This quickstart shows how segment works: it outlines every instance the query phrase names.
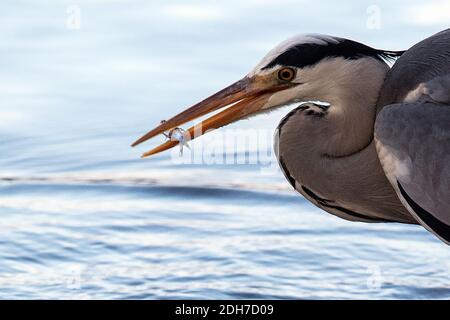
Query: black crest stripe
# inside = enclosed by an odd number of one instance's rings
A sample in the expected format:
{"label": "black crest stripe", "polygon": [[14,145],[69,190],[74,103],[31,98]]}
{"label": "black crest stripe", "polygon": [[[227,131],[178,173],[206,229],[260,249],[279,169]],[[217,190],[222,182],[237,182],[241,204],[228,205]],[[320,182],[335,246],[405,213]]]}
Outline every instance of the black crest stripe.
{"label": "black crest stripe", "polygon": [[[335,38],[334,41],[329,41],[325,43],[303,43],[293,46],[282,53],[264,67],[263,69],[271,68],[277,65],[288,66],[302,68],[313,65],[326,58],[333,57],[342,57],[346,59],[358,59],[364,57],[372,57],[379,60],[388,60],[393,59],[402,55],[405,51],[393,51],[381,50],[373,48],[358,42],[346,39],[341,39]],[[324,38],[320,40],[326,41]]]}

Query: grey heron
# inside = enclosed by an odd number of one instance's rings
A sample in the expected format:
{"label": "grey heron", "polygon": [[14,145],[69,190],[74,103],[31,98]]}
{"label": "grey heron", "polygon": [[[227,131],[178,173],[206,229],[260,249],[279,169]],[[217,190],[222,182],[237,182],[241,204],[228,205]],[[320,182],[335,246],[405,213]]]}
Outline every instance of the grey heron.
{"label": "grey heron", "polygon": [[[355,41],[338,37],[315,34],[297,36],[282,43],[269,52],[256,67],[240,80],[161,124],[135,142],[134,146],[177,126],[217,110],[224,109],[200,123],[199,135],[239,120],[289,104],[316,100],[329,103],[325,105],[310,103],[303,104],[288,113],[279,124],[275,136],[275,152],[282,171],[294,189],[321,209],[347,220],[365,222],[395,222],[421,225],[450,245],[450,28],[423,40],[406,51],[379,50]],[[175,146],[178,141],[168,141],[143,155],[150,156]],[[188,130],[192,140],[196,126]],[[388,60],[396,61],[390,68]]]}

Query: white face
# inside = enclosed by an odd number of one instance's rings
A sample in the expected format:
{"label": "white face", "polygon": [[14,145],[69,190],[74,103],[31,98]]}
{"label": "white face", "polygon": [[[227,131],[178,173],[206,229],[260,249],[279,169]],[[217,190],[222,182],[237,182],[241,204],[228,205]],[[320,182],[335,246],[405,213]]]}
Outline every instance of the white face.
{"label": "white face", "polygon": [[[293,66],[287,67],[286,66],[276,65],[270,68],[266,68],[272,61],[292,47],[310,43],[320,45],[325,45],[339,42],[340,38],[317,34],[309,34],[305,35],[299,35],[289,39],[281,43],[270,51],[249,73],[247,77],[273,77],[275,80],[283,70],[287,68],[294,70],[294,77],[288,81],[294,85],[287,89],[275,92],[265,104],[262,109],[269,109],[293,103],[315,99],[310,94],[312,89],[316,87],[313,83],[315,79],[319,79],[324,76],[320,73],[321,68],[320,63],[312,67],[298,68]],[[317,72],[313,69],[317,68]]]}

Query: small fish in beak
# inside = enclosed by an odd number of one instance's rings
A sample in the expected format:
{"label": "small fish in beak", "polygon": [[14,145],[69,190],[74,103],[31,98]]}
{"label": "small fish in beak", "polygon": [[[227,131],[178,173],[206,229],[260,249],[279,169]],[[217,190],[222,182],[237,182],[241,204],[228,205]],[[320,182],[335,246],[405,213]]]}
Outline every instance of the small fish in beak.
{"label": "small fish in beak", "polygon": [[[164,132],[163,134],[169,141],[176,142],[180,145],[180,156],[184,155],[183,154],[183,147],[185,147],[191,150],[189,145],[187,141],[190,140],[188,136],[190,134],[185,130],[181,128],[177,127],[170,130],[166,133]],[[166,122],[164,119],[161,123],[162,124]]]}
{"label": "small fish in beak", "polygon": [[[212,130],[220,128],[237,121],[248,117],[261,111],[274,93],[278,91],[290,88],[296,84],[288,82],[281,82],[271,74],[264,76],[247,76],[189,108],[168,120],[163,122],[134,142],[132,146],[136,146],[156,136],[174,128],[176,129],[175,140],[169,140],[142,155],[142,158],[151,156],[174,147],[179,144],[187,146],[185,142],[195,139]],[[216,111],[219,112],[184,131],[180,131],[178,126]],[[179,138],[183,140],[176,140]]]}

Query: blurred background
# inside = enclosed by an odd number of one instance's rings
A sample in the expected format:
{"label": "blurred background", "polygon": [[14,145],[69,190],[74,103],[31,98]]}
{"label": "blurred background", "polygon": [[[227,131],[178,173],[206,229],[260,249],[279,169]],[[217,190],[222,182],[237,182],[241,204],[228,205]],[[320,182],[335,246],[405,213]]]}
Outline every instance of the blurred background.
{"label": "blurred background", "polygon": [[[298,33],[323,33],[354,39],[378,48],[397,50],[404,49],[450,25],[450,1],[364,1],[258,0],[201,1],[174,1],[26,1],[1,2],[0,12],[0,298],[84,298],[89,299],[238,298],[450,298],[450,250],[421,227],[414,226],[352,223],[341,220],[317,209],[294,192],[274,164],[270,134],[263,140],[269,159],[225,164],[200,160],[193,163],[188,149],[180,159],[177,150],[146,160],[139,159],[140,154],[163,140],[159,137],[134,150],[129,144],[153,126],[243,76],[277,43]],[[245,125],[269,134],[290,109],[284,109],[248,120]],[[216,149],[249,157],[257,151],[253,142],[246,149],[220,148],[224,131],[219,131],[204,138]],[[240,129],[243,123],[237,123],[227,129]]]}

